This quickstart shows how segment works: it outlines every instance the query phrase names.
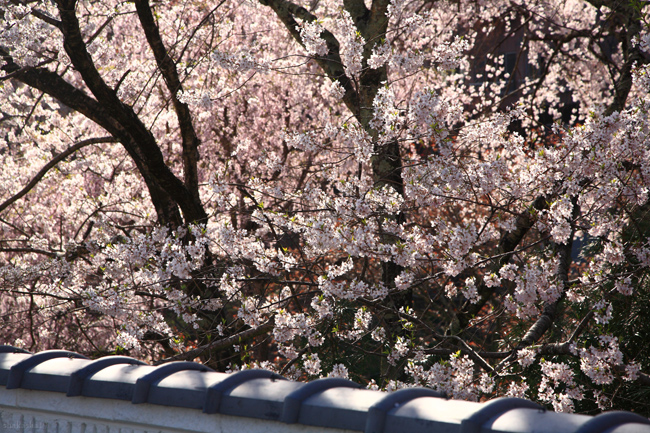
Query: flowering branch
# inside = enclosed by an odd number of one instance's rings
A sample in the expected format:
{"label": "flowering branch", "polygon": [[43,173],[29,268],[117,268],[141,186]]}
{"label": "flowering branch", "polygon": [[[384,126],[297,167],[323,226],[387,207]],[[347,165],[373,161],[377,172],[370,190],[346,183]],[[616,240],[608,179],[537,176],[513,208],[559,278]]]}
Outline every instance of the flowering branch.
{"label": "flowering branch", "polygon": [[80,141],[57,155],[44,166],[30,181],[22,190],[0,204],[0,213],[2,211],[28,193],[31,189],[35,187],[48,171],[73,153],[89,145],[104,143],[113,143],[117,141],[114,137],[97,137]]}

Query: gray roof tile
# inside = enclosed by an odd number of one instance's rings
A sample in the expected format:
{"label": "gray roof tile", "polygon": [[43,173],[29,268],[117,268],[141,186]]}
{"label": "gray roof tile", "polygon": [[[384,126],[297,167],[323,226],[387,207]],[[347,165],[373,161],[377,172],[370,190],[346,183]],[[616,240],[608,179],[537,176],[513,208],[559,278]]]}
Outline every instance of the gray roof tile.
{"label": "gray roof tile", "polygon": [[0,385],[12,389],[20,388],[62,393],[60,398],[91,397],[187,408],[207,412],[314,426],[359,431],[366,433],[445,433],[535,432],[546,433],[650,433],[650,420],[628,412],[610,412],[595,417],[555,413],[545,410],[529,400],[505,398],[479,403],[451,400],[428,389],[416,388],[397,391],[391,394],[363,389],[353,382],[340,379],[323,379],[307,383],[288,381],[274,373],[262,370],[250,370],[229,374],[215,372],[200,364],[189,362],[169,363],[157,368],[128,357],[107,357],[92,361],[72,352],[47,351],[32,355],[8,346],[0,346]]}

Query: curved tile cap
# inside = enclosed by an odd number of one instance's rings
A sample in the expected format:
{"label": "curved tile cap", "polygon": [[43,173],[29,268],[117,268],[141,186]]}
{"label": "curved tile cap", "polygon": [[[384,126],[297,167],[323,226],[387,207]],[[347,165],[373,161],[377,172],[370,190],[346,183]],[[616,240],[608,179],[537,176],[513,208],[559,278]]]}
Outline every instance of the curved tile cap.
{"label": "curved tile cap", "polygon": [[280,420],[285,423],[292,424],[297,422],[300,414],[300,410],[303,402],[313,395],[332,388],[342,387],[353,388],[359,388],[362,386],[347,379],[337,378],[324,378],[310,382],[299,389],[291,393],[285,397],[284,402],[283,412]]}
{"label": "curved tile cap", "polygon": [[30,354],[32,353],[24,349],[8,345],[0,345],[0,353],[21,353]]}
{"label": "curved tile cap", "polygon": [[11,389],[20,388],[25,372],[48,360],[58,358],[73,358],[88,359],[88,358],[75,352],[60,350],[47,350],[31,356],[29,358],[25,359],[11,367],[10,373],[7,382],[6,388]]}
{"label": "curved tile cap", "polygon": [[[147,431],[161,431],[161,415],[172,417],[168,427],[182,425],[201,419],[202,427],[195,432],[213,432],[215,423],[227,422],[231,431],[248,431],[262,433],[273,430],[297,433],[309,429],[326,429],[333,432],[398,433],[471,433],[475,432],[532,433],[650,433],[650,420],[629,412],[611,412],[595,417],[546,411],[531,401],[514,398],[503,398],[481,403],[425,397],[444,397],[430,389],[412,388],[397,391],[391,394],[363,389],[357,383],[338,378],[321,379],[308,383],[289,381],[267,370],[247,370],[231,374],[211,372],[207,366],[191,362],[178,362],[155,367],[127,357],[114,356],[92,361],[74,352],[50,351],[35,354],[16,353],[13,347],[4,346],[0,351],[0,401],[2,411],[20,416],[27,411],[37,412],[46,406],[48,415],[54,410],[77,419],[125,423],[133,428],[147,426]],[[82,402],[64,397],[67,391],[68,395],[83,395],[88,398]],[[131,407],[131,403],[149,402],[147,406]],[[200,410],[209,413],[217,412],[226,416],[201,414]],[[4,386],[10,375],[12,379],[7,391]],[[110,399],[114,402],[108,405],[98,399]],[[179,415],[182,424],[176,424]],[[289,424],[276,424],[281,420]]]}
{"label": "curved tile cap", "polygon": [[209,387],[206,391],[206,395],[203,410],[204,413],[212,414],[213,413],[218,413],[221,405],[223,394],[250,380],[263,378],[267,378],[277,380],[287,380],[283,377],[270,371],[261,369],[251,369],[247,370],[244,370],[231,374],[228,378]]}
{"label": "curved tile cap", "polygon": [[413,388],[402,389],[389,394],[369,408],[364,433],[383,433],[385,425],[386,417],[389,411],[396,408],[405,403],[418,398],[425,397],[447,398],[445,393],[439,392],[426,388],[417,387]]}
{"label": "curved tile cap", "polygon": [[81,395],[84,382],[87,378],[109,366],[118,364],[147,365],[143,362],[130,357],[122,356],[107,356],[94,361],[70,375],[68,390],[66,395],[69,397]]}
{"label": "curved tile cap", "polygon": [[194,370],[202,372],[215,372],[212,369],[199,363],[184,361],[174,362],[162,365],[149,373],[137,379],[132,399],[133,404],[147,403],[150,387],[154,382],[159,381],[177,372],[190,370]]}
{"label": "curved tile cap", "polygon": [[529,400],[511,397],[498,398],[485,403],[481,409],[474,413],[468,418],[463,420],[461,423],[460,433],[480,433],[484,423],[490,419],[505,413],[513,409],[522,408],[536,409],[546,411],[543,407]]}
{"label": "curved tile cap", "polygon": [[611,411],[613,412],[604,413],[596,416],[582,425],[575,433],[603,433],[611,429],[628,424],[643,424],[650,425],[650,421],[649,419],[635,413],[619,411]]}

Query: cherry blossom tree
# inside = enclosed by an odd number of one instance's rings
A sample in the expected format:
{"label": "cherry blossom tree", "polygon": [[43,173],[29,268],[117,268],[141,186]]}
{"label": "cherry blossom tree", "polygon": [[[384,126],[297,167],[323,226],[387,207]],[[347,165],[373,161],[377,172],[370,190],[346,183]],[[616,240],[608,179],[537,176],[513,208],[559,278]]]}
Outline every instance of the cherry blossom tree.
{"label": "cherry blossom tree", "polygon": [[379,389],[428,386],[455,398],[476,400],[508,395],[530,398],[559,411],[593,411],[615,407],[650,412],[647,402],[650,369],[648,312],[650,136],[648,119],[650,79],[650,19],[646,2],[562,0],[518,1],[345,0],[169,1],[0,0],[2,73],[0,207],[0,310],[4,343],[35,350],[63,347],[95,356],[123,352],[158,363],[193,359],[221,369],[268,368],[293,378],[348,377]]}

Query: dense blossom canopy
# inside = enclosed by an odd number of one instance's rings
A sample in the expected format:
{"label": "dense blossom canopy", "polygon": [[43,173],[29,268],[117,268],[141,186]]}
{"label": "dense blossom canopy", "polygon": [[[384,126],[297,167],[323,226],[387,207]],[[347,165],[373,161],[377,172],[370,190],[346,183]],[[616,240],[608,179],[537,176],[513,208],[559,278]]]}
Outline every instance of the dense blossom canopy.
{"label": "dense blossom canopy", "polygon": [[158,362],[182,359],[200,361],[222,369],[266,367],[293,378],[350,377],[373,388],[432,387],[453,397],[474,400],[508,395],[531,398],[560,411],[587,411],[617,407],[649,412],[650,327],[645,320],[650,309],[650,234],[648,194],[650,185],[650,6],[635,0],[342,0],[101,1],[71,0],[0,0],[1,109],[0,114],[0,316],[3,342],[33,350],[64,348],[91,354],[128,353]]}

